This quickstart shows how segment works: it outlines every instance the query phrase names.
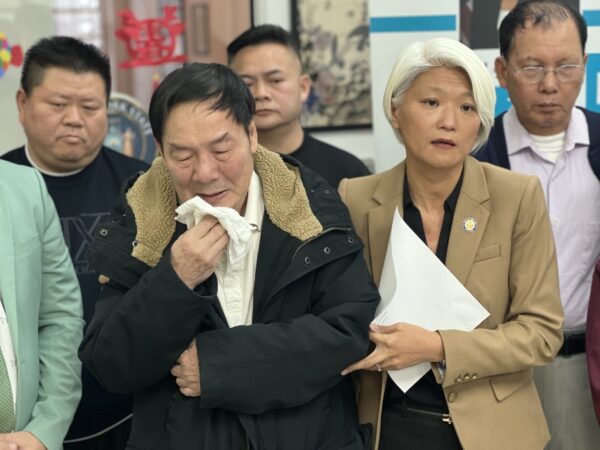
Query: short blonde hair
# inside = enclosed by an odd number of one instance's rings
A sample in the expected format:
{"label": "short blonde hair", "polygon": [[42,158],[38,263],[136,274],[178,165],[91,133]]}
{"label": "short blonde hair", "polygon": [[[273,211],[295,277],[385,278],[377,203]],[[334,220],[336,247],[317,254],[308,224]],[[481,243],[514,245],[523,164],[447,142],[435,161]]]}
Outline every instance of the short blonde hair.
{"label": "short blonde hair", "polygon": [[[436,38],[423,42],[416,42],[405,49],[400,55],[397,62],[390,75],[385,91],[383,101],[384,110],[387,120],[392,123],[392,110],[401,104],[404,95],[418,76],[423,73],[434,68],[443,67],[454,69],[462,69],[467,75],[471,83],[477,112],[481,123],[473,150],[477,150],[487,141],[494,118],[494,109],[496,98],[494,84],[491,76],[484,64],[471,49],[455,40],[446,38]],[[402,144],[404,140],[398,130],[394,129],[396,135]]]}

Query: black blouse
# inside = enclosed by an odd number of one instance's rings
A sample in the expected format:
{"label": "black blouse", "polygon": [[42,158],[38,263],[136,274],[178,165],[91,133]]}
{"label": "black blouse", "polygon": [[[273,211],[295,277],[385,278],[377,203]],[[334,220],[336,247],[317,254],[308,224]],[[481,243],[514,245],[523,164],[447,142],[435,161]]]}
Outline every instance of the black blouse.
{"label": "black blouse", "polygon": [[[384,402],[384,408],[405,403],[412,406],[434,411],[446,413],[448,411],[442,387],[438,384],[432,371],[428,371],[405,395],[392,380],[387,383]],[[463,179],[462,173],[454,189],[444,203],[444,217],[436,251],[436,255],[442,263],[445,263],[451,229],[455,210]],[[404,179],[403,199],[404,221],[423,242],[427,244],[422,220],[419,209],[413,204],[406,175]]]}

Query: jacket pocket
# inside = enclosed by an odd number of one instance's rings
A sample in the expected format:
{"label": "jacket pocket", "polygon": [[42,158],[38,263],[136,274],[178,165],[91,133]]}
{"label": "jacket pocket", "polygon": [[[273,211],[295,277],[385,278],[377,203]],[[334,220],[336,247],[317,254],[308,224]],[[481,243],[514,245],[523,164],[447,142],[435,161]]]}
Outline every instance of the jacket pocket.
{"label": "jacket pocket", "polygon": [[521,371],[496,376],[490,380],[491,387],[497,400],[501,402],[502,401],[509,397],[521,388],[530,382],[532,382],[532,373],[531,369],[526,369]]}
{"label": "jacket pocket", "polygon": [[330,436],[330,431],[326,425],[327,425],[330,407],[326,405],[321,415],[321,421],[318,429],[319,431],[317,435],[319,444],[319,449],[326,448],[330,448],[324,445],[326,441]]}
{"label": "jacket pocket", "polygon": [[497,257],[501,254],[500,250],[500,246],[498,244],[494,244],[479,249],[473,261],[474,263],[483,261]]}

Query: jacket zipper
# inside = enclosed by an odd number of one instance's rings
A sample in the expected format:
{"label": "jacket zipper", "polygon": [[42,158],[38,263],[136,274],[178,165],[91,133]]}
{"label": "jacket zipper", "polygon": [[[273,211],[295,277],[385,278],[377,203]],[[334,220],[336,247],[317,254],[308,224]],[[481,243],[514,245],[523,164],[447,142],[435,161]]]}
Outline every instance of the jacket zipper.
{"label": "jacket zipper", "polygon": [[[301,249],[305,246],[329,232],[334,231],[349,231],[353,228],[349,227],[332,227],[324,230],[318,235],[311,238],[303,242],[295,251],[291,259],[292,261]],[[252,450],[251,440],[248,434],[246,434],[246,450]]]}
{"label": "jacket zipper", "polygon": [[452,419],[450,414],[443,413],[439,413],[425,410],[408,407],[405,406],[406,411],[408,411],[416,414],[428,416],[437,418],[437,419],[441,418],[442,421],[450,425],[453,424]]}
{"label": "jacket zipper", "polygon": [[353,229],[350,227],[332,227],[324,230],[319,234],[301,243],[295,251],[291,259],[292,260],[295,258],[298,253],[302,248],[315,240],[332,231],[350,231]]}

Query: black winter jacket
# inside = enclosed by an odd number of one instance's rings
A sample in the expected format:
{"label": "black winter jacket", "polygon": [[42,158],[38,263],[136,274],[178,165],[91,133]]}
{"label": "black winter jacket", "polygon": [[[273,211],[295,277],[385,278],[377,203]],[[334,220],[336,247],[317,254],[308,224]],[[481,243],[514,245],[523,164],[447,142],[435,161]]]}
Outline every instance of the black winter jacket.
{"label": "black winter jacket", "polygon": [[[370,429],[358,425],[352,381],[339,375],[341,370],[368,353],[368,328],[379,298],[363,259],[362,244],[353,229],[348,212],[334,189],[330,188],[323,179],[289,159],[260,148],[255,155],[255,169],[262,182],[265,210],[254,285],[253,325],[228,328],[216,294],[217,286],[215,275],[191,292],[176,274],[170,262],[169,248],[184,229],[173,220],[176,201],[164,164],[159,158],[147,173],[130,181],[110,219],[98,229],[89,257],[96,270],[110,278],[101,295],[80,350],[81,360],[109,391],[134,394],[134,417],[128,449],[185,450],[255,449],[262,450],[356,450],[368,448]],[[193,399],[181,395],[169,370],[195,336],[201,372],[201,396]]]}

